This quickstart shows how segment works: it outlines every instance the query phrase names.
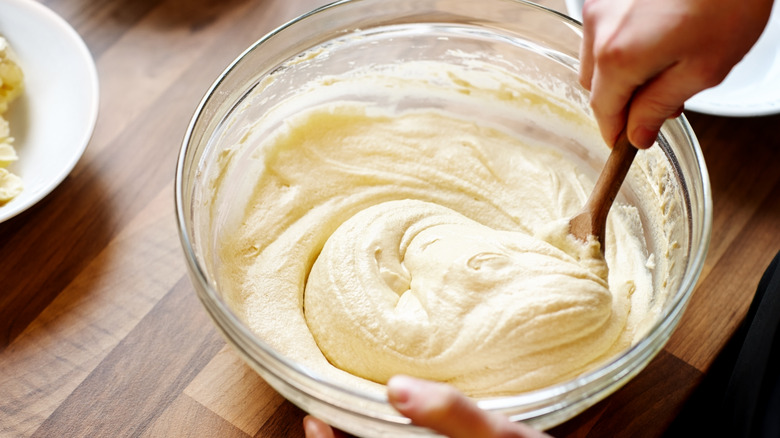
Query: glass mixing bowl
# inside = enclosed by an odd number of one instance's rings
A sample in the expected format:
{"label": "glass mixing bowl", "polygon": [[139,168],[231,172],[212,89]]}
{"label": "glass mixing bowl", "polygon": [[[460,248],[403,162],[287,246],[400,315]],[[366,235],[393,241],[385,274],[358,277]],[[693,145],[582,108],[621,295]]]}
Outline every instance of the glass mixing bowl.
{"label": "glass mixing bowl", "polygon": [[[231,307],[215,275],[220,263],[216,248],[222,228],[230,224],[225,212],[238,207],[248,187],[240,165],[224,171],[225,152],[238,145],[252,123],[275,111],[276,120],[263,129],[271,130],[307,102],[298,98],[310,82],[327,75],[343,75],[360,68],[382,68],[420,61],[444,62],[466,68],[478,65],[503,69],[560,99],[556,104],[575,116],[574,129],[561,133],[552,146],[579,163],[586,173],[597,175],[609,150],[600,140],[589,109],[587,92],[578,83],[578,54],[581,37],[581,25],[566,16],[533,3],[517,0],[353,0],[337,2],[308,13],[271,32],[240,55],[215,82],[198,106],[184,139],[176,172],[175,197],[180,236],[193,284],[208,313],[231,345],[277,391],[304,410],[347,432],[362,436],[431,435],[392,409],[384,396],[327,380],[302,364],[290,360],[252,332]],[[478,400],[480,406],[543,429],[558,425],[610,394],[642,370],[666,343],[685,309],[703,265],[711,233],[711,202],[708,176],[698,142],[683,116],[665,123],[656,147],[640,152],[620,194],[619,202],[637,205],[647,235],[648,251],[660,257],[665,252],[671,254],[665,272],[653,281],[669,288],[668,298],[661,305],[660,316],[649,325],[645,336],[623,353],[591,371],[565,382],[526,393]],[[443,106],[467,116],[529,132],[537,128],[532,121],[513,118],[511,112],[498,110],[481,114],[443,98],[422,95],[405,104],[416,107]],[[661,211],[646,206],[646,199],[663,197]],[[349,94],[371,100],[371,91],[350,89]],[[215,191],[213,182],[220,181],[227,190]],[[445,89],[456,86],[433,77]],[[277,109],[286,102],[294,102],[284,112]]]}

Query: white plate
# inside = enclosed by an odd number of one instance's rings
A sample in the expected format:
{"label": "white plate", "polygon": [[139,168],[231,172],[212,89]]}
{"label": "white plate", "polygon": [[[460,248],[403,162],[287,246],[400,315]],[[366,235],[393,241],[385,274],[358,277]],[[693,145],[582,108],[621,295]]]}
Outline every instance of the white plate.
{"label": "white plate", "polygon": [[717,115],[738,117],[761,116],[780,112],[780,4],[775,3],[768,24],[758,41],[743,59],[732,70],[727,77],[720,85],[697,94],[685,103],[686,110]]}
{"label": "white plate", "polygon": [[22,212],[43,198],[65,179],[82,155],[91,137],[98,113],[99,93],[97,72],[94,61],[83,40],[69,24],[54,12],[33,0],[0,0],[0,32],[8,41],[18,56],[25,78],[25,91],[11,105],[7,116],[19,160],[8,167],[10,171],[20,176],[25,188],[19,196],[0,207],[0,223]]}
{"label": "white plate", "polygon": [[[701,92],[685,102],[685,109],[697,112],[716,115],[738,117],[760,116],[780,113],[780,3],[776,3],[764,32],[751,50],[732,70],[725,80],[718,86]],[[567,10],[570,16],[581,21],[581,11],[583,0],[565,0]]]}
{"label": "white plate", "polygon": [[581,22],[582,22],[582,8],[585,0],[565,0],[565,5],[569,16]]}

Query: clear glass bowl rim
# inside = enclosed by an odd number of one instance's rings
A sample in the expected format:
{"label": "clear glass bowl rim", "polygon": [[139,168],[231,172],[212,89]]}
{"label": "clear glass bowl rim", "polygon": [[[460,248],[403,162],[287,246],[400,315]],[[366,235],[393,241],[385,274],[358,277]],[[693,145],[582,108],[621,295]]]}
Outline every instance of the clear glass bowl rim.
{"label": "clear glass bowl rim", "polygon": [[[568,381],[523,394],[480,400],[478,405],[487,410],[508,413],[513,420],[529,420],[550,414],[563,402],[577,407],[577,401],[584,403],[593,397],[604,398],[640,371],[661,350],[683,314],[703,267],[710,240],[712,225],[712,204],[709,178],[701,148],[685,116],[681,116],[666,123],[676,125],[692,146],[702,191],[701,237],[696,245],[691,246],[687,269],[679,287],[681,291],[644,338],[622,354],[601,367]],[[372,403],[387,403],[386,398],[378,398],[370,394],[338,386],[320,378],[305,368],[285,358],[256,337],[239,319],[211,285],[196,256],[191,237],[192,231],[187,210],[191,200],[185,199],[185,184],[196,177],[187,175],[187,171],[194,163],[189,158],[194,133],[207,107],[226,79],[250,53],[263,47],[264,43],[280,32],[307,20],[311,16],[333,8],[369,0],[340,0],[315,9],[284,24],[262,37],[243,52],[218,76],[199,103],[187,128],[181,147],[176,167],[174,191],[177,226],[190,277],[205,308],[223,334],[251,366],[262,369],[280,378],[276,370],[268,369],[269,364],[256,361],[259,353],[271,358],[276,366],[291,370],[304,380],[316,385],[324,385],[338,392]],[[558,11],[524,0],[505,0],[552,14],[573,27],[582,28],[578,21]],[[367,415],[376,420],[383,420],[397,424],[408,424],[410,420],[400,415],[383,418]],[[348,410],[354,415],[362,415],[343,406],[332,406],[337,409]],[[306,390],[293,384],[296,390],[309,394]],[[578,410],[583,410],[593,403],[589,403]],[[519,409],[523,409],[522,413],[512,415]]]}

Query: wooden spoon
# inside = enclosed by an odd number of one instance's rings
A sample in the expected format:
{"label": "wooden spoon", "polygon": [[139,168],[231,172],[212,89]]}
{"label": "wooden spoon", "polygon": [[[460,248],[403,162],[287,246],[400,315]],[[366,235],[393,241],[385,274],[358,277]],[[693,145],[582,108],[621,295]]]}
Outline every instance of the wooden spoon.
{"label": "wooden spoon", "polygon": [[604,238],[607,215],[637,152],[637,148],[630,143],[624,130],[614,145],[602,171],[589,198],[580,212],[570,220],[570,233],[581,241],[587,241],[589,236],[593,236],[599,241],[602,253],[604,252]]}

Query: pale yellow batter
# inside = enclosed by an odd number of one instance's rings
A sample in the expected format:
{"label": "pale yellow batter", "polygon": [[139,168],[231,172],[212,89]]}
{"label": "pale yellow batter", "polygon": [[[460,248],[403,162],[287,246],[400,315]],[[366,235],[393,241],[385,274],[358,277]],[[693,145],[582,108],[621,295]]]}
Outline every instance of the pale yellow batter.
{"label": "pale yellow batter", "polygon": [[[393,374],[404,373],[452,383],[474,397],[518,393],[569,379],[616,355],[641,336],[659,303],[637,210],[628,206],[616,206],[609,216],[606,266],[596,243],[579,244],[566,234],[567,222],[582,206],[593,184],[574,163],[554,149],[528,142],[503,130],[446,111],[387,108],[356,101],[344,100],[317,105],[286,118],[272,136],[247,133],[241,143],[260,142],[246,165],[227,149],[220,159],[224,169],[240,168],[248,189],[235,188],[233,194],[246,209],[225,220],[215,249],[219,260],[218,283],[241,318],[270,346],[324,377],[357,388],[378,389]],[[222,173],[213,180],[220,197],[232,192]]]}

